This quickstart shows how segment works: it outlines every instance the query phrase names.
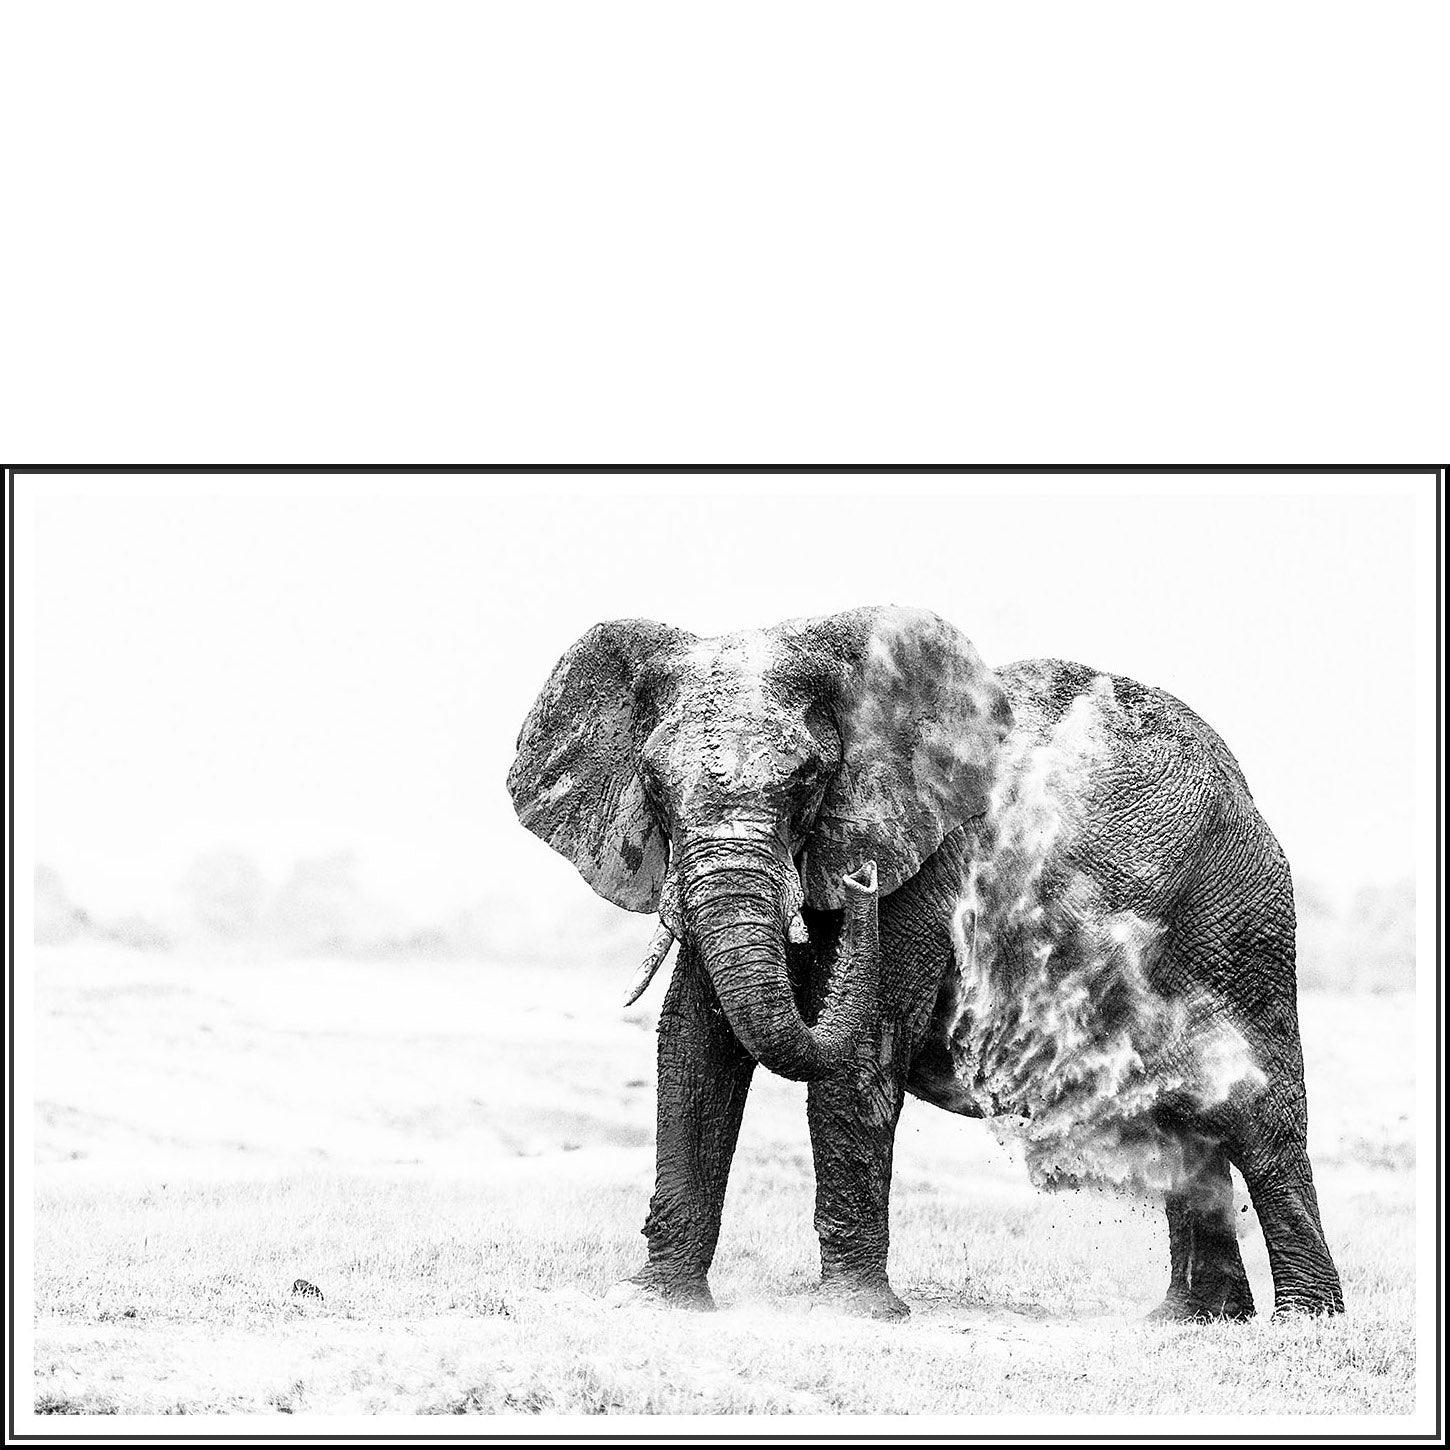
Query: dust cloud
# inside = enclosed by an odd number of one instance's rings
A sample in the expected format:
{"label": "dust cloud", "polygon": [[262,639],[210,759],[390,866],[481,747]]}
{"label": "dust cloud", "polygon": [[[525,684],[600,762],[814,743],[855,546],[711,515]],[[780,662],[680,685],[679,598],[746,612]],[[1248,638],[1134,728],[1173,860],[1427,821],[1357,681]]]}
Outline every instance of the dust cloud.
{"label": "dust cloud", "polygon": [[1031,1179],[1040,1188],[1100,1186],[1156,1195],[1180,1185],[1193,1172],[1194,1139],[1160,1126],[1160,1115],[1207,1111],[1264,1079],[1240,1033],[1203,993],[1166,997],[1151,985],[1151,970],[1164,935],[1161,925],[1126,911],[1109,910],[1096,883],[1068,864],[1094,771],[1106,748],[1105,719],[1116,706],[1110,681],[1101,676],[1094,691],[1075,702],[1044,742],[1019,729],[1005,749],[990,819],[966,874],[952,925],[961,980],[952,1043],[954,1071],[987,1115],[1003,1120],[1002,1132],[1021,1139]]}

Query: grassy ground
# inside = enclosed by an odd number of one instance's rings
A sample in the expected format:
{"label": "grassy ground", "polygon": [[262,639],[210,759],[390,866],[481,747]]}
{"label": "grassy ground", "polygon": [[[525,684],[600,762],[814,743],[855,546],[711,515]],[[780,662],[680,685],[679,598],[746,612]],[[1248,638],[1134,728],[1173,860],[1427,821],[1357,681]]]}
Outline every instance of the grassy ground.
{"label": "grassy ground", "polygon": [[[1035,1195],[1016,1156],[983,1126],[909,1101],[898,1142],[891,1271],[914,1316],[891,1326],[838,1318],[810,1306],[816,1265],[803,1089],[761,1073],[752,1092],[712,1283],[722,1311],[711,1317],[603,1305],[602,1291],[637,1266],[652,1168],[653,1011],[619,1012],[620,974],[434,964],[224,963],[58,948],[42,953],[40,972],[35,1408],[51,1412],[678,1413],[1404,1413],[1413,1408],[1413,1241],[1410,998],[1304,997],[1314,1160],[1326,1223],[1352,1313],[1342,1321],[1176,1328],[1140,1322],[1167,1284],[1166,1232],[1159,1207],[1088,1194]],[[1251,1211],[1242,1214],[1245,1255],[1261,1309],[1273,1300],[1263,1245]],[[290,1294],[298,1276],[322,1288],[322,1301]]]}

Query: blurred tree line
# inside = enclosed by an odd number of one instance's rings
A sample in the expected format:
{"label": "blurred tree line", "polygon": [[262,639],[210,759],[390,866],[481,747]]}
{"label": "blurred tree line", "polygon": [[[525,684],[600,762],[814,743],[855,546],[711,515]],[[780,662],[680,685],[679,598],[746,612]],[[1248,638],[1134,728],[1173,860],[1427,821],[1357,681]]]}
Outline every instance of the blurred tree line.
{"label": "blurred tree line", "polygon": [[[281,881],[271,881],[248,854],[217,850],[198,857],[180,884],[177,911],[164,922],[133,913],[106,920],[72,900],[58,871],[41,865],[35,875],[36,941],[41,944],[107,939],[139,950],[163,950],[178,946],[367,958],[419,956],[586,964],[600,960],[632,959],[642,950],[652,925],[646,917],[620,911],[587,891],[577,892],[564,911],[546,896],[527,901],[488,895],[439,919],[422,921],[376,898],[362,883],[353,852],[299,859]],[[1297,887],[1299,981],[1305,988],[1379,992],[1409,989],[1414,985],[1415,883],[1407,879],[1387,885],[1367,886],[1340,902],[1312,884]]]}
{"label": "blurred tree line", "polygon": [[138,950],[215,948],[228,950],[377,959],[415,957],[565,962],[639,954],[653,927],[648,918],[621,911],[586,891],[562,913],[545,897],[527,901],[489,894],[438,919],[420,920],[417,914],[380,899],[364,885],[354,853],[344,852],[299,859],[281,881],[270,880],[252,857],[240,852],[215,850],[198,857],[179,884],[175,908],[162,919],[131,914],[108,918],[73,901],[59,872],[46,864],[37,868],[35,882],[35,940],[43,946],[90,940],[115,942]]}
{"label": "blurred tree line", "polygon": [[1413,989],[1415,968],[1415,883],[1406,877],[1390,884],[1362,886],[1344,904],[1336,904],[1330,896],[1312,884],[1296,885],[1297,957],[1300,984],[1311,988],[1378,992]]}

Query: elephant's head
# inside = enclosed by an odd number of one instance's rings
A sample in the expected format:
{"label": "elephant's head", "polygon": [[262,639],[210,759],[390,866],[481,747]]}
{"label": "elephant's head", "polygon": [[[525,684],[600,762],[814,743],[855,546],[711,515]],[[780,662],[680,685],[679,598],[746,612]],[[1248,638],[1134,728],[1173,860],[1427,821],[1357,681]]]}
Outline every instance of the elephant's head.
{"label": "elephant's head", "polygon": [[592,627],[561,659],[525,721],[507,783],[521,822],[571,860],[598,893],[623,908],[662,915],[647,972],[663,958],[673,936],[685,937],[698,952],[735,1034],[758,1061],[786,1077],[811,1078],[835,1071],[853,1046],[876,982],[837,959],[814,1027],[802,1021],[787,975],[787,939],[804,939],[800,906],[852,913],[909,880],[954,827],[987,810],[999,746],[1012,720],[1005,696],[966,637],[927,611],[883,606],[708,639],[647,620],[615,620]]}

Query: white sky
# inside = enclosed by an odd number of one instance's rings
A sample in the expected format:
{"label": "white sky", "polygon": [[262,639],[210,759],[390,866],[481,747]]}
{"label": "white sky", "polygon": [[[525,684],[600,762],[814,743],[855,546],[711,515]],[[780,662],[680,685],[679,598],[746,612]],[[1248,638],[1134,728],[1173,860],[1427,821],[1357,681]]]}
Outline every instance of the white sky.
{"label": "white sky", "polygon": [[465,904],[489,883],[528,893],[561,887],[561,909],[588,888],[515,821],[503,784],[521,718],[561,652],[596,619],[644,614],[705,634],[880,601],[928,606],[963,628],[990,663],[1043,655],[1076,659],[1171,689],[1226,736],[1299,877],[1342,889],[1414,870],[1412,502],[1393,496],[909,497],[912,481],[856,480],[875,496],[740,497],[730,479],[693,481],[714,496],[605,495],[607,480],[585,480],[588,496],[559,496],[568,480],[536,478],[532,497],[429,496],[429,482],[391,496],[302,497],[239,479],[232,495],[137,496],[147,485],[117,477],[96,497],[41,488],[37,506],[37,857],[59,868],[76,898],[104,910],[157,909],[199,852],[221,846],[251,851],[276,876],[301,854],[353,848],[379,891],[423,911]]}

